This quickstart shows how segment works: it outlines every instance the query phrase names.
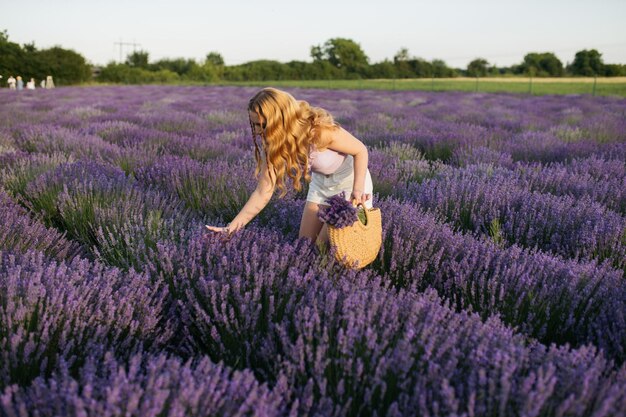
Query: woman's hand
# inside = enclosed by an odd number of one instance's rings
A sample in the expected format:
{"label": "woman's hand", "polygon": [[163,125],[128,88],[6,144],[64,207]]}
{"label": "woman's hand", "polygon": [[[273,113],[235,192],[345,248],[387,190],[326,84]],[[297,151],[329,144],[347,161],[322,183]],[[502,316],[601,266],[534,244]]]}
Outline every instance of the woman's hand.
{"label": "woman's hand", "polygon": [[220,227],[205,225],[205,227],[209,230],[213,232],[222,233],[226,233],[229,235],[243,228],[245,226],[242,224],[237,224],[229,223],[228,225],[224,227]]}
{"label": "woman's hand", "polygon": [[365,202],[371,199],[371,194],[366,194],[359,190],[353,190],[351,194],[351,200],[355,205],[359,203],[365,205]]}

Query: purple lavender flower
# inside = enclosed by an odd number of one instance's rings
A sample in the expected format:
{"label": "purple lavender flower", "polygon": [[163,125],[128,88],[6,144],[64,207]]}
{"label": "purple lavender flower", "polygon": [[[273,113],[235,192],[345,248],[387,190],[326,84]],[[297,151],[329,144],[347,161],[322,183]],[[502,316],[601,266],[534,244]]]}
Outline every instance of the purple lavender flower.
{"label": "purple lavender flower", "polygon": [[25,385],[38,376],[50,376],[61,362],[65,362],[73,369],[90,356],[103,350],[114,350],[121,358],[140,348],[160,350],[167,345],[172,333],[172,325],[163,319],[163,305],[167,293],[160,284],[152,284],[147,274],[132,272],[127,273],[76,257],[71,263],[51,261],[42,254],[31,250],[22,255],[7,250],[0,252],[0,347],[0,389],[15,383]]}
{"label": "purple lavender flower", "polygon": [[357,213],[357,209],[353,206],[351,202],[346,200],[344,191],[326,200],[328,207],[322,208],[318,211],[318,217],[322,222],[339,229],[352,225],[356,221],[358,220]]}
{"label": "purple lavender flower", "polygon": [[127,415],[140,416],[169,416],[173,417],[214,415],[235,416],[255,415],[262,416],[286,416],[286,399],[281,388],[271,389],[265,384],[258,382],[250,370],[239,371],[231,369],[221,363],[214,363],[206,356],[187,362],[163,354],[153,355],[142,353],[131,356],[127,361],[116,357],[111,351],[102,358],[90,358],[74,373],[68,363],[62,363],[59,371],[49,378],[39,377],[26,387],[11,386],[0,397],[0,414],[10,416],[25,413],[43,416],[79,416],[84,415],[111,416]]}
{"label": "purple lavender flower", "polygon": [[[206,234],[203,220],[230,221],[255,187],[253,149],[245,106],[258,87],[105,86],[93,88],[62,88],[30,96],[0,92],[0,275],[0,415],[15,415],[349,415],[449,415],[591,416],[626,415],[626,303],[624,227],[626,223],[626,126],[624,99],[609,97],[447,93],[410,91],[329,91],[321,89],[291,89],[295,96],[327,109],[370,150],[369,166],[383,211],[383,248],[369,271],[349,271],[315,252],[307,239],[297,239],[305,191],[272,201],[245,229],[233,235]],[[335,206],[320,215],[341,222],[349,217],[340,195]],[[78,259],[72,249],[83,244],[85,259]]]}

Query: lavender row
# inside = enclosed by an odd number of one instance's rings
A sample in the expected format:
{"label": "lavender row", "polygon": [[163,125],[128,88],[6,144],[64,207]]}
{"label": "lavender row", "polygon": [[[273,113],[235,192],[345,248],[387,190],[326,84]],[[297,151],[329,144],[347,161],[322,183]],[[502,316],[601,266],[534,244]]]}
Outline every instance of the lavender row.
{"label": "lavender row", "polygon": [[314,256],[307,242],[288,243],[266,232],[243,231],[224,241],[219,237],[195,236],[184,247],[162,246],[160,255],[162,275],[174,280],[182,295],[181,307],[187,324],[189,350],[235,366],[253,370],[260,380],[276,384],[277,374],[285,377],[296,399],[313,395],[313,402],[300,402],[299,415],[360,415],[364,413],[383,415],[461,415],[511,414],[520,415],[552,414],[558,409],[574,415],[622,411],[626,405],[619,393],[623,388],[626,367],[612,372],[613,365],[588,346],[576,350],[544,346],[516,334],[495,318],[483,322],[479,316],[465,312],[455,313],[430,290],[423,294],[386,288],[380,278],[368,272],[328,273],[335,268]]}
{"label": "lavender row", "polygon": [[[460,148],[482,146],[508,151],[517,159],[533,161],[557,161],[609,151],[615,142],[623,142],[625,129],[621,102],[610,98],[591,100],[582,97],[522,98],[509,95],[434,94],[419,92],[397,92],[393,93],[299,90],[293,94],[330,109],[344,125],[370,144],[399,140],[414,144],[427,153],[430,159],[447,159]],[[99,88],[99,98],[95,101],[92,93],[79,90],[68,90],[39,97],[35,100],[7,104],[7,109],[14,108],[22,112],[32,110],[44,121],[75,129],[88,130],[93,123],[124,122],[165,133],[213,140],[224,132],[237,132],[234,141],[239,144],[247,131],[243,104],[255,88],[199,88],[177,89],[153,87],[137,88]],[[20,126],[21,118],[16,123],[9,117],[10,125]],[[621,156],[626,153],[621,145]]]}
{"label": "lavender row", "polygon": [[575,199],[569,196],[558,196],[527,191],[506,173],[500,176],[500,171],[476,166],[466,168],[452,171],[420,184],[413,183],[398,192],[404,199],[439,214],[458,228],[492,236],[497,240],[552,252],[560,256],[582,259],[608,260],[617,268],[626,269],[626,248],[624,244],[625,218],[588,198]]}
{"label": "lavender row", "polygon": [[167,347],[173,330],[164,318],[163,307],[167,293],[162,287],[153,283],[148,275],[132,272],[126,273],[78,258],[69,263],[50,260],[40,252],[28,251],[25,255],[2,250],[0,259],[0,389],[13,384],[26,385],[39,376],[51,376],[62,363],[75,372],[93,353],[111,350],[124,357],[142,349],[159,350]]}
{"label": "lavender row", "polygon": [[414,147],[406,144],[394,142],[386,146],[375,148],[369,151],[369,158],[368,167],[372,176],[376,195],[380,197],[393,195],[397,193],[398,189],[416,182],[421,182],[426,179],[435,177],[442,172],[452,168],[438,161],[429,161],[425,158],[424,154]]}
{"label": "lavender row", "polygon": [[208,163],[204,163],[185,157],[168,156],[156,160],[154,164],[148,165],[138,170],[135,174],[139,184],[146,188],[151,187],[162,190],[180,199],[190,209],[209,217],[221,217],[225,220],[229,220],[234,217],[245,203],[256,185],[253,162],[249,160],[233,163],[225,161],[212,161]]}
{"label": "lavender row", "polygon": [[217,132],[205,131],[186,133],[159,129],[157,124],[150,123],[143,125],[126,121],[115,120],[109,121],[92,123],[80,131],[89,134],[94,134],[107,142],[118,146],[123,149],[130,149],[142,152],[154,158],[162,155],[187,156],[201,161],[212,160],[229,160],[233,161],[250,154],[242,149],[245,145],[250,145],[250,140],[247,136],[246,126],[238,126],[228,130],[221,129]]}
{"label": "lavender row", "polygon": [[48,228],[38,221],[32,218],[26,210],[20,206],[8,195],[0,189],[0,216],[3,220],[0,226],[0,250],[21,253],[33,250],[41,251],[51,258],[59,260],[72,259],[83,252],[82,248],[73,241],[67,240],[65,236],[54,229]]}
{"label": "lavender row", "polygon": [[67,233],[72,238],[90,249],[93,255],[111,265],[140,270],[156,249],[156,243],[162,239],[177,239],[181,231],[185,229],[189,216],[178,200],[155,190],[145,190],[140,187],[120,169],[112,166],[93,162],[78,161],[70,164],[62,164],[38,177],[26,186],[21,197],[32,213],[42,216],[45,223]]}
{"label": "lavender row", "polygon": [[623,159],[616,159],[612,156],[606,155],[602,157],[595,155],[566,162],[548,163],[515,163],[508,154],[481,147],[469,149],[470,156],[465,155],[463,163],[465,167],[472,165],[480,165],[486,167],[500,168],[498,172],[517,180],[519,186],[535,191],[557,195],[568,195],[577,199],[588,197],[604,205],[608,208],[621,213],[626,213],[626,165]]}
{"label": "lavender row", "polygon": [[[156,188],[183,202],[188,209],[209,224],[223,225],[234,218],[256,186],[256,180],[254,176],[254,162],[248,157],[237,162],[215,161],[200,162],[186,157],[163,157],[135,172],[138,184],[145,188]],[[300,225],[300,215],[305,203],[306,187],[300,193],[290,189],[284,198],[274,197],[264,209],[255,218],[248,227],[261,226],[280,232],[287,238],[297,239]],[[202,224],[198,228],[205,228]]]}
{"label": "lavender row", "polygon": [[7,192],[16,197],[23,194],[25,189],[28,184],[42,174],[51,170],[64,163],[72,163],[74,159],[63,154],[54,153],[52,154],[42,154],[38,153],[30,154],[25,153],[18,158],[11,160],[7,160],[0,170],[0,184]]}
{"label": "lavender row", "polygon": [[[209,140],[205,137],[189,138],[176,134],[167,133],[138,127],[130,128],[118,122],[95,124],[85,131],[49,126],[28,127],[18,131],[14,140],[15,145],[20,152],[49,155],[60,154],[72,159],[83,159],[112,164],[120,167],[128,174],[132,174],[138,168],[151,163],[163,154],[192,156],[200,160],[214,159],[228,155],[230,160],[236,160],[242,157],[243,152],[229,143]],[[110,138],[115,134],[120,135],[119,141],[105,140],[101,137]],[[91,133],[98,132],[101,136]]]}
{"label": "lavender row", "polygon": [[447,225],[438,223],[433,216],[412,205],[391,200],[379,204],[385,215],[383,222],[383,247],[373,267],[386,281],[397,287],[419,292],[432,287],[458,310],[475,311],[485,319],[496,314],[520,332],[538,339],[545,344],[567,344],[578,346],[591,343],[605,351],[608,356],[622,363],[626,356],[626,285],[621,272],[604,266],[561,259],[544,253],[525,250],[515,246],[503,249],[487,240],[478,240],[470,236],[456,233]]}
{"label": "lavender row", "polygon": [[[321,269],[316,257],[307,256],[308,243],[287,244],[278,236],[249,230],[223,242],[219,237],[195,236],[181,249],[168,244],[160,247],[161,276],[171,274],[182,294],[181,306],[188,331],[188,348],[241,368],[247,367],[280,392],[299,415],[349,415],[372,411],[404,416],[416,411],[439,416],[465,412],[471,415],[499,412],[523,415],[560,409],[575,416],[603,410],[610,414],[623,411],[624,371],[611,371],[613,365],[592,349],[546,348],[515,334],[494,318],[483,323],[478,315],[455,313],[431,292],[423,295],[384,288],[374,275],[366,273],[342,275],[338,281]],[[106,392],[107,380],[114,392],[142,392],[143,385],[155,380],[129,370],[135,378],[93,380],[88,372],[96,367],[86,354],[113,348],[117,355],[132,361],[128,354],[144,346],[156,349],[171,341],[171,319],[164,320],[163,300],[166,294],[153,285],[145,274],[123,273],[80,261],[67,265],[46,261],[39,255],[31,253],[21,257],[4,254],[2,264],[8,286],[1,292],[7,296],[10,318],[1,321],[19,325],[2,334],[20,334],[22,338],[11,337],[13,349],[2,350],[13,356],[2,362],[20,368],[11,383],[29,384],[29,376],[52,376],[67,365],[72,379],[85,374],[97,391]],[[10,404],[9,395],[17,395],[18,402],[31,391],[12,388],[3,395],[3,406]],[[156,404],[163,394],[150,391],[145,404]],[[88,397],[93,407],[118,404],[115,397],[99,403]],[[49,344],[47,334],[64,335],[56,344]],[[57,361],[44,367],[36,358],[43,356]],[[24,350],[19,344],[32,339],[31,332],[39,337]],[[47,331],[32,326],[34,314]],[[47,389],[41,378],[30,389]],[[20,353],[37,352],[21,361]],[[169,376],[176,379],[177,360]],[[48,391],[37,391],[43,400]],[[57,386],[50,382],[53,397]],[[68,397],[73,390],[62,390]],[[105,371],[111,363],[105,359]]]}
{"label": "lavender row", "polygon": [[523,187],[535,191],[557,195],[568,195],[578,199],[582,199],[588,197],[621,214],[626,214],[626,163],[617,159],[607,160],[596,157],[591,157],[573,161],[567,164],[560,163],[543,166],[537,164],[523,165],[516,168],[513,175]]}
{"label": "lavender row", "polygon": [[216,364],[205,358],[186,362],[164,355],[135,354],[126,360],[116,359],[113,354],[107,353],[103,359],[89,359],[75,372],[66,362],[62,363],[58,372],[51,378],[37,377],[30,386],[22,387],[15,385],[6,388],[0,395],[0,414],[9,417],[16,417],[25,415],[50,416],[79,416],[90,415],[106,417],[121,416],[167,416],[171,417],[216,415],[225,416],[285,416],[287,410],[280,389],[271,390],[258,382],[250,371],[234,371],[221,364]]}
{"label": "lavender row", "polygon": [[[386,128],[395,128],[395,121],[409,120],[417,114],[428,119],[519,132],[527,130],[548,130],[558,127],[563,129],[579,127],[583,136],[594,132],[602,140],[623,136],[623,99],[576,96],[553,96],[531,97],[508,94],[433,93],[410,91],[403,92],[318,90],[290,89],[295,95],[332,110],[343,118],[346,124],[350,123],[357,114],[364,125],[376,127],[376,121],[371,118],[360,116],[380,113],[393,115],[394,122]],[[69,88],[26,97],[11,96],[8,91],[0,96],[0,102],[6,110],[8,124],[14,124],[27,120],[39,121],[47,116],[52,120],[59,120],[68,125],[79,125],[89,121],[113,118],[123,119],[129,115],[160,113],[166,121],[171,114],[187,114],[187,120],[194,121],[193,115],[210,113],[221,120],[226,120],[229,125],[237,123],[239,119],[229,120],[231,112],[242,112],[241,104],[256,91],[257,87],[178,87],[156,86],[128,86],[124,87],[101,87],[89,89]],[[18,117],[27,113],[28,117]],[[208,118],[209,123],[215,119]]]}

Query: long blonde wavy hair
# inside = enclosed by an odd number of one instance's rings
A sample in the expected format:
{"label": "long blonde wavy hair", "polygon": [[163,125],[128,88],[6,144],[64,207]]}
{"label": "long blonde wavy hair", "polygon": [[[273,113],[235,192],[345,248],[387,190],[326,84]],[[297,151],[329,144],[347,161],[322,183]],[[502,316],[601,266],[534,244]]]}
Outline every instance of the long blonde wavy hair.
{"label": "long blonde wavy hair", "polygon": [[[273,88],[268,87],[257,92],[249,101],[248,110],[258,115],[260,120],[265,120],[265,124],[260,135],[262,139],[268,170],[273,170],[276,180],[276,186],[281,192],[280,197],[286,195],[285,178],[291,178],[295,191],[302,190],[302,180],[310,181],[310,175],[308,171],[309,153],[310,144],[320,149],[325,148],[330,140],[322,138],[322,130],[326,128],[331,129],[338,129],[339,125],[328,111],[318,107],[311,107],[307,101],[297,100],[289,93]],[[257,164],[255,175],[259,175],[261,167],[261,152],[256,140],[257,135],[251,120],[251,128],[255,146],[255,157]]]}

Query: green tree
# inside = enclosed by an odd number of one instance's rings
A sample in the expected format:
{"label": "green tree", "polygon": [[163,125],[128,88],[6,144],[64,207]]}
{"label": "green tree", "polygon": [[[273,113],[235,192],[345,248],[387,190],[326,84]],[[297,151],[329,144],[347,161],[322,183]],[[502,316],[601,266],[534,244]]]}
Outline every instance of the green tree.
{"label": "green tree", "polygon": [[310,54],[313,59],[314,62],[319,62],[324,60],[325,59],[324,52],[321,46],[317,45],[318,46],[312,46],[310,49]]}
{"label": "green tree", "polygon": [[395,68],[395,73],[397,77],[402,78],[408,78],[415,77],[415,75],[411,68],[411,63],[410,65],[411,57],[409,56],[409,52],[407,48],[401,48],[394,56],[393,60],[393,64]]}
{"label": "green tree", "polygon": [[217,67],[222,66],[224,66],[224,60],[221,54],[217,52],[209,52],[211,53],[207,54],[205,62],[211,63],[212,64]]}
{"label": "green tree", "polygon": [[57,84],[65,85],[83,82],[91,79],[91,68],[83,56],[73,51],[56,46],[45,50],[38,50],[34,43],[28,43],[22,47],[16,43],[10,42],[8,32],[4,29],[0,34],[0,74],[15,75],[20,75],[25,79],[31,78],[42,79],[49,75],[53,76]]}
{"label": "green tree", "polygon": [[128,55],[125,63],[129,66],[137,68],[148,69],[149,65],[149,53],[146,51],[140,50],[142,51],[136,51]]}
{"label": "green tree", "polygon": [[26,58],[26,54],[19,44],[9,41],[8,31],[4,30],[0,33],[0,73],[8,79],[8,75],[17,75],[23,72],[23,64]]}
{"label": "green tree", "polygon": [[113,62],[111,62],[102,69],[98,78],[99,81],[120,83],[129,84],[160,83],[165,83],[177,81],[180,79],[179,75],[169,70],[160,70],[152,71]]}
{"label": "green tree", "polygon": [[487,75],[488,69],[489,64],[487,60],[483,58],[476,58],[469,63],[467,67],[467,72],[468,76],[475,77],[484,77]]}
{"label": "green tree", "polygon": [[363,74],[367,68],[368,64],[368,58],[358,43],[346,38],[332,38],[325,42],[323,46],[315,46],[311,48],[311,55],[314,61],[325,60],[335,67],[346,71],[347,74],[352,73],[359,73]]}
{"label": "green tree", "polygon": [[285,64],[289,75],[290,79],[298,80],[313,79],[315,78],[312,70],[312,66],[310,63],[302,61],[291,61]]}
{"label": "green tree", "polygon": [[626,65],[614,64],[605,64],[604,67],[604,75],[607,76],[626,76]]}
{"label": "green tree", "polygon": [[396,54],[394,57],[394,63],[405,62],[409,61],[410,57],[409,56],[409,52],[407,48],[401,48]]}
{"label": "green tree", "polygon": [[224,65],[216,65],[214,61],[208,59],[208,57],[203,63],[199,64],[194,63],[189,70],[185,75],[184,78],[197,81],[208,82],[215,82],[223,78],[224,70]]}
{"label": "green tree", "polygon": [[371,77],[376,78],[394,78],[398,77],[395,63],[388,60],[384,60],[384,61],[370,65],[370,73]]}
{"label": "green tree", "polygon": [[419,77],[417,78],[433,77],[434,73],[433,65],[429,62],[424,59],[415,57],[407,61],[410,71],[408,77]]}
{"label": "green tree", "polygon": [[559,77],[563,75],[564,69],[562,62],[554,55],[556,54],[550,52],[538,53],[533,52],[525,55],[523,63],[518,68],[519,72],[527,75],[544,77],[546,76]]}
{"label": "green tree", "polygon": [[589,76],[600,75],[604,75],[604,64],[601,57],[601,53],[594,49],[589,50],[581,50],[576,53],[574,60],[568,69],[574,75]]}
{"label": "green tree", "polygon": [[71,50],[64,49],[60,47],[56,46],[48,49],[37,51],[35,57],[36,64],[40,72],[33,75],[40,79],[44,78],[47,75],[52,75],[58,85],[65,85],[83,82],[91,79],[91,66],[87,64],[85,58],[81,55]]}
{"label": "green tree", "polygon": [[447,66],[447,64],[442,60],[436,59],[432,61],[433,76],[437,78],[442,78],[453,77],[457,75],[455,70]]}
{"label": "green tree", "polygon": [[193,59],[176,58],[174,59],[162,59],[156,62],[150,66],[150,70],[168,70],[176,73],[181,76],[188,74],[197,64]]}

